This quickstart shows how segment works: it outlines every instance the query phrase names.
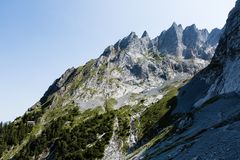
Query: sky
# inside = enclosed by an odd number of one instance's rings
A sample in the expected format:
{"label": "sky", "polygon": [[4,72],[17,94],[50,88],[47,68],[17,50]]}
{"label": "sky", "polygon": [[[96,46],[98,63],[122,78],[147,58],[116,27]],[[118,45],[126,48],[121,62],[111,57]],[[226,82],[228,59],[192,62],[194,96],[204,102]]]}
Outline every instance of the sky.
{"label": "sky", "polygon": [[92,58],[97,58],[107,46],[113,44],[120,39],[126,36],[132,31],[136,32],[140,37],[144,30],[147,30],[151,38],[158,36],[162,31],[170,27],[173,22],[187,26],[195,23],[199,29],[206,28],[210,31],[216,27],[221,28],[224,26],[228,13],[235,4],[235,0],[20,0],[1,0],[0,3],[0,102],[0,121],[12,121],[18,116],[23,115],[26,110],[39,100],[50,85],[68,68],[82,65]]}

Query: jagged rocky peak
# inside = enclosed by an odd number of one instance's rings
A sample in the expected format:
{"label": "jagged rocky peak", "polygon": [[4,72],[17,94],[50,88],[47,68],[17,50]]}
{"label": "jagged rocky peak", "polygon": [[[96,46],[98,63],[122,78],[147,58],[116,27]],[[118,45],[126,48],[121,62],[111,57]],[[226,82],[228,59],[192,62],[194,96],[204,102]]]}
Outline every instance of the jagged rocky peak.
{"label": "jagged rocky peak", "polygon": [[139,46],[140,40],[136,33],[135,32],[131,32],[128,36],[118,41],[114,46],[114,48],[118,51],[124,50],[125,49],[130,48],[136,45]]}
{"label": "jagged rocky peak", "polygon": [[152,40],[151,40],[147,31],[144,31],[141,37],[141,43],[143,44],[144,48],[148,49],[146,50],[153,49],[154,48]]}
{"label": "jagged rocky peak", "polygon": [[[116,105],[120,108],[122,104],[129,104],[130,100],[125,100],[127,95],[134,93],[141,94],[143,91],[153,87],[160,86],[167,81],[175,79],[179,77],[190,77],[206,66],[209,63],[208,58],[203,59],[205,55],[212,55],[216,46],[207,45],[202,41],[206,41],[207,30],[198,30],[195,25],[189,27],[192,32],[198,33],[196,39],[201,39],[201,34],[204,39],[200,41],[204,44],[198,46],[196,45],[190,48],[184,45],[183,40],[183,34],[184,30],[182,26],[175,23],[173,23],[171,27],[166,31],[162,31],[161,35],[151,40],[147,32],[145,30],[140,39],[134,31],[116,43],[107,47],[99,58],[93,61],[94,63],[89,71],[91,73],[83,87],[78,88],[74,97],[79,106],[83,108],[96,107],[96,105],[103,104],[104,100],[103,93],[106,87],[108,90],[108,95],[120,102]],[[91,88],[98,88],[98,90],[93,93]],[[89,91],[85,91],[87,87]],[[194,58],[190,60],[189,58]]]}
{"label": "jagged rocky peak", "polygon": [[103,56],[108,57],[114,50],[114,46],[108,46],[104,51],[102,55]]}
{"label": "jagged rocky peak", "polygon": [[173,23],[170,28],[170,29],[173,28],[176,30],[183,30],[183,28],[181,24],[177,25],[176,21],[175,23],[174,21]]}
{"label": "jagged rocky peak", "polygon": [[199,30],[194,23],[193,25],[186,27],[184,31],[183,32],[183,41],[184,45],[190,48],[198,47],[199,46],[206,42],[208,37],[209,33],[206,29]]}
{"label": "jagged rocky peak", "polygon": [[209,34],[207,41],[207,43],[213,46],[218,44],[220,38],[223,33],[223,29],[214,28]]}
{"label": "jagged rocky peak", "polygon": [[[219,39],[221,35],[221,33],[215,30],[215,32],[211,32],[211,37],[209,37],[209,33],[207,29],[198,29],[195,24],[188,26],[184,29],[183,29],[182,25],[178,25],[174,22],[170,28],[166,31],[164,31],[156,38],[152,41],[160,53],[173,55],[187,59],[194,58],[198,58],[206,60],[210,60],[211,59],[213,55]],[[208,40],[208,38],[212,38]]]}
{"label": "jagged rocky peak", "polygon": [[186,59],[197,58],[209,61],[213,55],[219,39],[222,33],[222,30],[216,28],[209,34],[208,29],[198,29],[195,24],[189,26],[184,29],[181,24],[178,25],[174,22],[169,29],[161,33],[157,38],[151,39],[146,31],[144,31],[140,39],[135,32],[132,32],[127,36],[120,40],[111,47],[106,49],[103,54],[106,55],[110,53],[110,51],[114,51],[114,53],[129,53],[129,55],[144,54],[150,52],[154,52],[158,54],[163,54],[168,55],[175,56]]}
{"label": "jagged rocky peak", "polygon": [[[92,66],[91,73],[83,87],[78,88],[74,97],[76,103],[78,103],[81,108],[86,108],[99,106],[99,104],[103,104],[104,102],[103,92],[106,92],[106,87],[108,95],[117,101],[116,108],[118,108],[124,105],[134,104],[135,102],[128,97],[132,94],[137,94],[141,95],[150,88],[154,88],[162,86],[165,82],[178,79],[184,79],[192,76],[207,65],[208,62],[201,59],[194,59],[190,60],[184,59],[180,59],[176,56],[175,52],[163,54],[159,52],[155,43],[156,38],[151,40],[145,31],[140,39],[133,31],[126,37],[120,40],[115,44],[106,48],[101,56],[95,61],[95,65]],[[182,45],[180,43],[182,38],[180,37],[183,31],[182,26],[174,23],[167,32],[172,33],[180,40],[178,45]],[[158,96],[151,99],[147,104],[157,101]],[[172,39],[171,34],[170,34],[164,38],[165,42],[167,38]],[[91,88],[98,88],[98,90],[93,93]],[[173,41],[169,43],[169,47],[176,43]],[[181,50],[181,48],[177,48],[177,52]],[[177,33],[181,31],[181,34]]]}
{"label": "jagged rocky peak", "polygon": [[135,32],[131,32],[127,38],[129,40],[131,40],[135,38],[138,38],[137,34]]}
{"label": "jagged rocky peak", "polygon": [[178,25],[174,22],[170,28],[167,31],[163,31],[159,37],[158,38],[158,42],[157,46],[158,50],[162,53],[165,53],[173,55],[181,56],[183,51],[184,47],[182,44],[182,35],[183,29],[181,25]]}
{"label": "jagged rocky peak", "polygon": [[[112,46],[107,47],[102,55],[111,55],[109,54],[114,53],[113,55],[117,56],[116,57],[120,55],[121,58],[125,57],[122,55],[127,55],[132,57],[133,59],[135,55],[135,58],[146,53],[151,49],[154,47],[152,41],[149,36],[146,30],[144,32],[141,37],[140,39],[135,32],[132,32],[127,36],[120,40]],[[119,57],[118,58],[119,60]]]}
{"label": "jagged rocky peak", "polygon": [[141,38],[149,37],[148,32],[145,30],[142,35]]}

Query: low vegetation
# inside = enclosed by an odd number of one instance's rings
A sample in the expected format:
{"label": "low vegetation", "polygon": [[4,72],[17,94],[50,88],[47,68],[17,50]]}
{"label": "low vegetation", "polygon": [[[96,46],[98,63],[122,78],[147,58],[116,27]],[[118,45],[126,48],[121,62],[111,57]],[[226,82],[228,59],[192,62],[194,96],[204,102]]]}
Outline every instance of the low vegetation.
{"label": "low vegetation", "polygon": [[60,117],[51,121],[51,123],[47,125],[41,135],[37,137],[36,136],[32,136],[26,146],[13,158],[18,159],[25,159],[23,160],[31,159],[31,157],[37,157],[43,153],[46,149],[50,154],[48,158],[55,159],[91,159],[98,159],[103,157],[104,150],[110,139],[112,135],[113,128],[114,112],[109,112],[102,114],[97,114],[93,117],[88,119],[77,125],[72,128],[68,128],[64,127],[67,123],[74,124],[75,119],[74,117],[81,115],[75,108],[68,114]]}
{"label": "low vegetation", "polygon": [[8,150],[12,147],[10,146],[18,145],[21,143],[26,135],[31,132],[33,126],[31,125],[26,124],[28,123],[23,123],[23,121],[18,121],[20,122],[13,124],[15,123],[0,123],[0,158],[5,150]]}
{"label": "low vegetation", "polygon": [[92,77],[95,73],[95,71],[93,71],[94,66],[95,64],[95,60],[91,60],[83,66],[79,67],[77,70],[77,75],[74,79],[72,83],[69,91],[71,95],[77,88],[78,88],[84,84],[84,82],[85,82]]}
{"label": "low vegetation", "polygon": [[[84,159],[101,159],[104,155],[104,151],[112,136],[114,120],[118,119],[118,128],[116,132],[119,142],[122,142],[121,148],[123,152],[127,153],[129,149],[128,139],[130,134],[130,128],[133,127],[137,129],[138,137],[140,141],[156,128],[162,128],[162,132],[159,136],[151,137],[148,142],[152,145],[164,138],[173,130],[173,127],[167,128],[172,125],[170,124],[169,115],[178,102],[176,96],[178,91],[178,87],[171,87],[166,91],[166,95],[161,100],[147,108],[143,105],[144,99],[134,106],[124,106],[117,110],[114,110],[114,106],[118,102],[112,98],[107,99],[104,106],[100,106],[93,109],[89,109],[82,112],[79,109],[73,102],[66,101],[69,95],[55,95],[58,97],[54,99],[54,105],[52,105],[53,98],[49,98],[46,103],[35,107],[29,110],[24,116],[20,117],[13,122],[8,124],[0,123],[0,157],[4,157],[4,159],[21,159],[26,160],[35,158],[36,159],[44,157],[48,159],[75,159],[79,160]],[[87,71],[87,69],[81,68],[81,72]],[[95,63],[91,63],[86,66],[92,66]]]}
{"label": "low vegetation", "polygon": [[106,100],[104,106],[105,106],[105,110],[108,112],[113,110],[115,104],[116,106],[117,102],[116,99],[112,98],[110,98]]}
{"label": "low vegetation", "polygon": [[178,88],[176,87],[172,87],[162,99],[156,103],[152,105],[143,112],[140,118],[140,137],[142,137],[148,133],[154,126],[158,126],[161,128],[168,126],[170,121],[168,114],[176,107],[177,103],[177,99],[176,94],[177,96]]}
{"label": "low vegetation", "polygon": [[116,117],[117,115],[119,127],[116,133],[119,138],[123,143],[122,150],[123,152],[127,153],[128,147],[129,147],[127,143],[126,143],[130,134],[130,120],[133,113],[130,106],[124,106],[118,110],[115,111]]}

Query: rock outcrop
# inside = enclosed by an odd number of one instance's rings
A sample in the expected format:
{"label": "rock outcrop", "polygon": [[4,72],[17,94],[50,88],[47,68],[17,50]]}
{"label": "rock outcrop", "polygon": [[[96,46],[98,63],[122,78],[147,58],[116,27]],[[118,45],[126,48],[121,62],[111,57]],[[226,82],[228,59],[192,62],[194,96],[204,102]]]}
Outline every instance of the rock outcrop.
{"label": "rock outcrop", "polygon": [[[81,108],[85,109],[104,104],[106,95],[117,100],[115,107],[116,109],[124,105],[134,104],[138,102],[134,100],[130,100],[131,94],[139,94],[139,99],[143,98],[142,93],[148,90],[159,87],[167,81],[188,78],[195,74],[206,66],[209,62],[217,45],[217,40],[220,36],[217,31],[211,33],[211,37],[206,29],[198,30],[195,25],[190,26],[185,28],[184,30],[181,25],[174,23],[167,31],[163,31],[160,36],[151,40],[147,32],[145,30],[140,39],[133,31],[126,37],[120,40],[115,44],[106,48],[102,55],[98,59],[94,60],[92,65],[89,71],[91,74],[86,82],[83,86],[78,88],[74,93],[73,100],[78,103]],[[211,43],[208,43],[208,38],[212,38]],[[154,97],[161,93],[156,93]],[[155,99],[153,102],[157,101],[159,99]]]}
{"label": "rock outcrop", "polygon": [[222,32],[222,30],[215,28],[209,35],[209,32],[205,29],[199,30],[196,26],[195,24],[189,26],[184,29],[181,25],[176,25],[178,24],[174,23],[173,24],[167,31],[163,31],[160,36],[154,39],[154,43],[159,52],[185,58],[186,59],[194,58],[198,58],[206,60],[210,60],[212,57],[214,53],[216,45],[217,45]]}

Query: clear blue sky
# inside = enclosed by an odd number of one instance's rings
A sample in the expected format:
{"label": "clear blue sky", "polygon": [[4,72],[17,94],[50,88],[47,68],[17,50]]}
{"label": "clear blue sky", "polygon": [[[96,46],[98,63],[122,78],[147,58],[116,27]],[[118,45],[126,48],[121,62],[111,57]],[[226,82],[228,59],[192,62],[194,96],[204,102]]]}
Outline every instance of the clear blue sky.
{"label": "clear blue sky", "polygon": [[76,67],[83,64],[89,59],[98,57],[107,46],[114,43],[121,38],[133,31],[140,35],[146,29],[152,38],[160,34],[163,29],[167,29],[174,21],[180,23],[184,26],[195,23],[200,28],[206,28],[210,30],[215,27],[223,27],[229,11],[234,6],[235,0],[0,0],[0,74],[0,121],[7,121],[12,120],[16,117],[21,115],[30,107],[39,100],[50,84],[64,72],[68,68],[72,66]]}

